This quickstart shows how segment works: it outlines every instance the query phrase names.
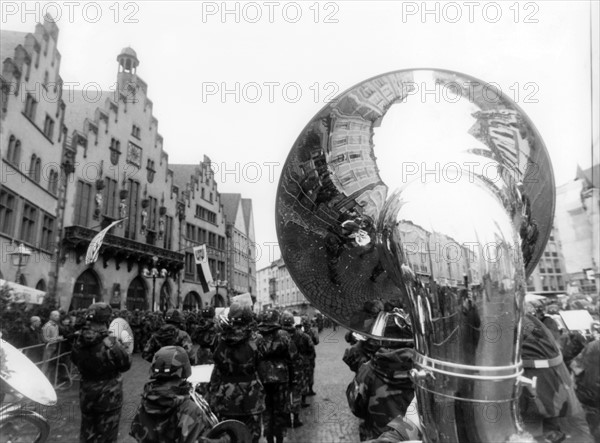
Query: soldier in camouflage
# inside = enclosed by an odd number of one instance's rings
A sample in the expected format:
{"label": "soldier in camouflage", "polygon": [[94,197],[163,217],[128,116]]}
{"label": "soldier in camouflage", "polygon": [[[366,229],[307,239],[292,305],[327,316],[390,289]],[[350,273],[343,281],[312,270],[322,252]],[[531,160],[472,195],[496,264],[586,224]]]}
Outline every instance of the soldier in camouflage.
{"label": "soldier in camouflage", "polygon": [[71,355],[72,361],[77,367],[81,375],[80,390],[81,425],[80,432],[80,443],[111,443],[117,441],[120,417],[123,400],[122,377],[121,373],[130,369],[131,361],[128,353],[114,338],[109,336],[108,326],[111,316],[111,307],[104,303],[97,303],[90,306],[85,324],[73,345]]}
{"label": "soldier in camouflage", "polygon": [[[132,422],[130,434],[138,443],[159,443],[163,442],[196,443],[210,428],[210,423],[204,412],[193,400],[190,395],[191,386],[186,380],[191,374],[191,367],[187,353],[183,348],[176,346],[166,346],[155,353],[150,370],[150,380],[144,387],[141,404]],[[224,435],[221,439],[214,440],[204,439],[200,441],[229,443],[229,438]]]}
{"label": "soldier in camouflage", "polygon": [[349,385],[346,392],[348,403],[353,414],[363,420],[359,427],[360,440],[365,441],[376,437],[383,432],[387,423],[395,417],[403,417],[414,395],[414,386],[409,377],[409,372],[413,366],[413,350],[408,348],[393,349],[394,345],[390,342],[387,347],[380,348],[371,360],[361,366],[354,379]]}
{"label": "soldier in camouflage", "polygon": [[[298,427],[303,425],[299,417],[300,410],[303,396],[308,392],[308,371],[310,366],[310,362],[307,356],[311,353],[310,349],[314,346],[310,337],[302,331],[301,325],[295,325],[294,317],[291,312],[285,311],[281,317],[281,323],[284,330],[288,332],[297,350],[291,365],[289,381],[290,387],[290,401],[286,409],[286,414],[293,414],[293,428]],[[287,421],[288,428],[292,426],[291,420]]]}
{"label": "soldier in camouflage", "polygon": [[167,311],[165,318],[165,324],[157,331],[153,334],[147,342],[142,353],[142,357],[147,361],[152,362],[155,353],[161,348],[165,346],[179,346],[185,349],[188,354],[189,359],[192,364],[195,364],[196,357],[194,353],[192,341],[188,333],[181,329],[183,322],[182,314],[177,310],[172,309]]}
{"label": "soldier in camouflage", "polygon": [[265,409],[265,395],[264,388],[258,375],[258,364],[262,356],[250,326],[253,320],[252,312],[249,306],[244,306],[234,302],[230,308],[228,316],[228,323],[223,325],[223,329],[217,343],[213,357],[215,366],[211,378],[209,392],[209,402],[212,410],[221,420],[228,419],[238,420],[246,424],[252,435],[252,443],[258,443],[261,435],[261,415]]}
{"label": "soldier in camouflage", "polygon": [[262,358],[259,362],[259,375],[265,389],[265,410],[263,414],[264,433],[267,443],[283,443],[287,423],[286,416],[286,409],[289,398],[289,371],[297,353],[296,347],[289,335],[281,326],[279,322],[280,318],[279,312],[275,310],[270,310],[263,313],[259,319],[258,330],[262,337],[259,341],[259,346],[262,351]]}
{"label": "soldier in camouflage", "polygon": [[368,362],[380,347],[380,342],[372,338],[368,338],[364,340],[357,340],[355,344],[345,350],[342,360],[343,360],[353,372],[357,373],[359,369],[363,364]]}
{"label": "soldier in camouflage", "polygon": [[319,344],[319,338],[312,328],[311,320],[306,315],[302,315],[302,325],[305,333],[311,338],[313,345],[312,352],[309,357],[310,365],[308,376],[308,392],[305,394],[308,396],[313,396],[317,394],[313,391],[314,380],[314,374],[316,361],[316,357],[315,346]]}
{"label": "soldier in camouflage", "polygon": [[192,338],[193,343],[199,345],[197,353],[197,364],[213,364],[213,354],[217,340],[217,332],[214,319],[215,311],[213,307],[209,307],[202,310],[202,315],[193,333]]}

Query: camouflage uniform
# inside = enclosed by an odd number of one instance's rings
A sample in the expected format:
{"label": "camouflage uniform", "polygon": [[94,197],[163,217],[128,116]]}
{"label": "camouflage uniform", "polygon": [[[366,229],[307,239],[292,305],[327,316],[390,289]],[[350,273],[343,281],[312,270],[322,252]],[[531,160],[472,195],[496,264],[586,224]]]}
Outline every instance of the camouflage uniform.
{"label": "camouflage uniform", "polygon": [[[166,325],[161,326],[159,330],[153,334],[147,342],[142,353],[142,357],[149,362],[153,361],[154,354],[161,348],[165,346],[179,346],[185,349],[188,354],[191,363],[194,364],[196,359],[193,348],[193,344],[189,334],[178,327],[181,323],[182,319],[177,310],[170,319],[168,316],[168,321]],[[169,316],[169,311],[166,315]]]}
{"label": "camouflage uniform", "polygon": [[[117,441],[120,417],[123,400],[122,379],[121,372],[127,371],[131,365],[130,357],[124,348],[116,342],[115,337],[109,337],[107,326],[98,312],[102,314],[106,307],[110,314],[109,305],[97,303],[89,309],[92,313],[89,317],[93,323],[84,326],[79,336],[73,344],[71,356],[73,362],[78,368],[81,375],[80,390],[80,405],[82,418],[80,432],[80,443],[108,443]],[[108,314],[106,321],[111,318]]]}
{"label": "camouflage uniform", "polygon": [[414,388],[409,376],[409,372],[412,368],[413,350],[404,348],[395,350],[381,348],[370,361],[361,366],[354,380],[349,384],[346,393],[349,406],[354,415],[364,420],[359,425],[360,440],[364,441],[377,437],[384,431],[386,424],[395,417],[404,415],[414,395]]}
{"label": "camouflage uniform", "polygon": [[265,410],[263,414],[264,434],[268,443],[273,443],[275,439],[279,443],[283,442],[289,411],[286,418],[286,411],[289,400],[289,372],[297,351],[295,345],[286,331],[282,329],[279,323],[279,312],[273,310],[264,313],[258,328],[262,338],[258,344],[262,352],[262,356],[258,368],[260,377],[265,389]]}
{"label": "camouflage uniform", "polygon": [[197,357],[196,364],[213,364],[213,354],[217,340],[217,332],[214,320],[214,308],[208,308],[203,310],[202,317],[197,324],[192,336],[193,343],[199,345],[197,352]]}
{"label": "camouflage uniform", "polygon": [[303,332],[301,328],[294,325],[294,319],[292,315],[288,313],[284,313],[282,317],[282,324],[290,336],[294,344],[297,351],[290,367],[290,387],[291,385],[290,400],[286,412],[294,414],[294,428],[302,425],[299,419],[299,415],[301,407],[302,398],[308,391],[308,371],[310,363],[308,357],[310,352],[310,348],[314,346],[309,336]]}
{"label": "camouflage uniform", "polygon": [[314,380],[314,374],[316,362],[316,357],[315,346],[319,344],[319,338],[312,328],[309,320],[307,316],[302,316],[302,324],[305,332],[311,339],[313,344],[312,351],[309,356],[310,367],[308,373],[308,390],[307,395],[315,395],[313,390]]}
{"label": "camouflage uniform", "polygon": [[[532,396],[528,389],[523,389],[519,401],[519,406],[526,430],[535,436],[539,433],[538,426],[543,422],[543,431],[545,435],[552,434],[556,435],[562,433],[559,417],[568,417],[568,422],[582,421],[580,428],[583,436],[589,435],[582,408],[573,389],[573,384],[568,371],[564,363],[557,343],[552,334],[539,319],[530,314],[525,314],[523,321],[523,333],[521,354],[524,368],[524,376],[528,378],[537,377],[536,397]],[[545,367],[536,367],[538,361],[543,361]]]}
{"label": "camouflage uniform", "polygon": [[151,379],[144,387],[141,404],[132,422],[130,434],[138,443],[159,443],[163,442],[196,443],[199,437],[209,429],[209,422],[205,414],[190,396],[191,385],[185,380],[191,375],[191,366],[186,352],[182,347],[168,346],[160,349],[155,355],[151,368]]}
{"label": "camouflage uniform", "polygon": [[234,419],[244,422],[253,436],[253,442],[258,443],[261,433],[261,415],[265,408],[265,395],[264,388],[258,376],[258,363],[261,357],[257,343],[252,337],[252,332],[249,327],[252,320],[251,311],[235,303],[230,307],[229,318],[230,324],[224,326],[213,356],[215,365],[211,378],[209,392],[209,402],[212,410],[221,420],[228,419]]}
{"label": "camouflage uniform", "polygon": [[342,360],[344,361],[353,372],[357,373],[362,364],[368,362],[379,348],[380,344],[375,340],[370,338],[366,340],[358,340],[358,342],[345,350]]}

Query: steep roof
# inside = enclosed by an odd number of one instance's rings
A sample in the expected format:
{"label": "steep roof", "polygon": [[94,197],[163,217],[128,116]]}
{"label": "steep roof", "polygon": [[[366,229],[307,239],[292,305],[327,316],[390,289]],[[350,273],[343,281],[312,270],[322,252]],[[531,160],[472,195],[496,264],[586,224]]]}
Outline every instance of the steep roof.
{"label": "steep roof", "polygon": [[189,164],[169,164],[169,169],[173,170],[173,182],[181,191],[185,190],[187,185],[190,181],[191,177],[195,175],[200,169],[199,165]]}
{"label": "steep roof", "polygon": [[252,217],[252,199],[242,198],[242,206],[245,226],[246,228],[246,233],[249,234],[250,228],[250,224]]}
{"label": "steep roof", "polygon": [[4,62],[5,59],[14,57],[14,51],[16,47],[20,44],[24,45],[27,32],[14,31],[6,30],[2,30],[0,33],[0,62]]}
{"label": "steep roof", "polygon": [[221,202],[223,206],[224,214],[228,223],[235,224],[237,216],[239,205],[240,207],[241,194],[237,193],[221,193]]}
{"label": "steep roof", "polygon": [[[83,124],[86,118],[94,123],[96,110],[98,108],[105,110],[106,99],[114,100],[115,96],[115,92],[107,91],[101,91],[98,99],[95,97],[88,97],[88,93],[80,90],[74,90],[62,96],[66,103],[65,112],[65,123],[70,130],[74,130],[83,131]],[[89,100],[93,98],[93,103]]]}

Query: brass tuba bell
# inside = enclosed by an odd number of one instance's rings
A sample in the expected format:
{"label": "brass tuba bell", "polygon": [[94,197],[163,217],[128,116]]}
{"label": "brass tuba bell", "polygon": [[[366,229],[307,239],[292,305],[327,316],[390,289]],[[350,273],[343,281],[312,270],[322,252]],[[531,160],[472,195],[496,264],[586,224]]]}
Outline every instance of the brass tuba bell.
{"label": "brass tuba bell", "polygon": [[399,325],[411,326],[416,352],[414,378],[425,442],[503,442],[520,434],[517,405],[521,373],[520,340],[526,277],[534,268],[548,240],[554,212],[554,181],[547,150],[532,122],[515,103],[494,86],[463,74],[429,68],[389,72],[357,84],[326,105],[306,126],[294,144],[283,169],[277,194],[276,223],[283,259],[299,289],[321,311],[357,333],[376,338],[407,340]]}

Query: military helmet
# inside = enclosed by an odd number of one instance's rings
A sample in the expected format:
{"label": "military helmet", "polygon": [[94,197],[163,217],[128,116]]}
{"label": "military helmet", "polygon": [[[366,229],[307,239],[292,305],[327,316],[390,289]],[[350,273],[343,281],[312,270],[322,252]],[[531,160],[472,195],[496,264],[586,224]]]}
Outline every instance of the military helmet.
{"label": "military helmet", "polygon": [[111,321],[112,313],[112,308],[108,304],[104,303],[93,303],[88,309],[86,316],[86,320],[96,323],[108,323]]}
{"label": "military helmet", "polygon": [[213,306],[202,309],[202,317],[205,318],[214,318],[215,316],[215,310]]}
{"label": "military helmet", "polygon": [[280,315],[279,311],[272,309],[265,311],[261,313],[259,317],[259,321],[263,323],[279,323],[280,317]]}
{"label": "military helmet", "polygon": [[284,311],[281,317],[280,321],[283,327],[290,327],[294,326],[295,322],[294,317],[292,313],[288,311]]}
{"label": "military helmet", "polygon": [[179,311],[175,309],[170,309],[166,312],[165,317],[165,322],[174,324],[178,326],[182,325],[184,321],[183,317]]}
{"label": "military helmet", "polygon": [[250,306],[244,305],[237,303],[233,303],[230,307],[228,315],[229,322],[240,324],[247,324],[251,322],[253,318],[252,311]]}
{"label": "military helmet", "polygon": [[190,361],[187,353],[184,348],[177,346],[165,346],[158,350],[154,355],[150,370],[151,378],[155,378],[159,379],[164,378],[172,378],[177,377],[183,379],[187,379],[192,373]]}

